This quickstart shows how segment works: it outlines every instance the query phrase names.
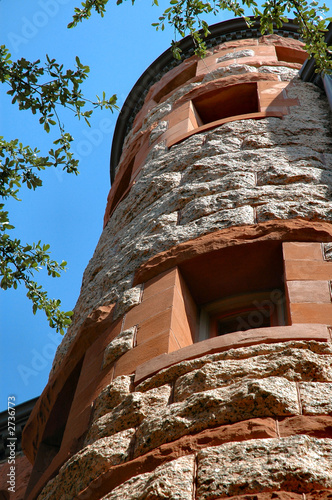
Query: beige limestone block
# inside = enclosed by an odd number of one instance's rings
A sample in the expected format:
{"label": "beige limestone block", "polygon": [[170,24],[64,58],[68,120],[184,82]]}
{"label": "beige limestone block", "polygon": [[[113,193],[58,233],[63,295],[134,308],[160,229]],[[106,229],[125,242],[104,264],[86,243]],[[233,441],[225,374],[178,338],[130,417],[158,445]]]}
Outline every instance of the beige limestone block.
{"label": "beige limestone block", "polygon": [[259,356],[255,356],[241,360],[223,360],[207,363],[202,368],[198,369],[179,377],[175,384],[175,388],[174,397],[175,401],[181,401],[189,397],[192,393],[204,391],[224,386],[242,377],[248,378],[283,377],[290,381],[311,381],[332,382],[332,356],[321,356],[308,350],[290,348],[286,348],[281,352],[273,352],[269,354]]}
{"label": "beige limestone block", "polygon": [[227,76],[236,75],[253,72],[258,72],[256,67],[238,63],[234,63],[227,66],[223,66],[207,73],[203,78],[202,83],[204,83]]}
{"label": "beige limestone block", "polygon": [[308,356],[311,357],[310,353],[322,355],[322,359],[319,363],[319,367],[323,367],[327,362],[328,370],[325,368],[315,374],[316,380],[329,380],[330,368],[330,360],[332,356],[332,346],[328,343],[312,341],[287,341],[289,342],[270,344],[261,344],[234,349],[230,349],[227,351],[190,360],[186,360],[164,369],[155,375],[144,381],[137,386],[137,390],[144,391],[170,382],[179,378],[184,375],[200,368],[209,363],[216,362],[222,360],[243,360],[246,364],[246,360],[253,357],[270,355],[281,356],[290,353],[294,350],[300,350],[309,353]]}
{"label": "beige limestone block", "polygon": [[175,403],[163,409],[156,416],[145,418],[137,431],[134,455],[138,456],[166,442],[170,442],[185,435],[220,425],[232,423],[256,417],[264,417],[294,415],[299,414],[298,398],[296,384],[279,377],[271,377],[261,380],[243,380],[225,387],[194,394],[181,403]]}
{"label": "beige limestone block", "polygon": [[330,261],[332,261],[332,243],[324,243],[323,246],[324,250],[324,254],[325,260]]}
{"label": "beige limestone block", "polygon": [[258,207],[257,212],[257,218],[258,222],[263,222],[268,220],[279,219],[304,218],[310,220],[324,220],[328,222],[332,220],[332,212],[331,203],[327,201],[326,202],[313,200],[311,204],[305,205],[299,201],[297,202],[286,202],[281,204],[280,202],[272,201],[263,205]]}
{"label": "beige limestone block", "polygon": [[164,410],[169,401],[171,393],[171,386],[165,385],[151,390],[144,393],[137,392],[129,394],[117,407],[93,422],[87,434],[85,442],[87,444],[106,436],[110,436],[120,431],[137,426],[147,417],[153,417]]}
{"label": "beige limestone block", "polygon": [[327,414],[332,415],[332,383],[309,382],[307,383],[299,383],[300,391],[300,395],[303,414],[309,415],[320,414]]}
{"label": "beige limestone block", "polygon": [[281,81],[287,81],[298,78],[298,70],[296,69],[280,66],[262,66],[258,68],[255,70],[259,73],[263,73],[274,74],[278,75]]}
{"label": "beige limestone block", "polygon": [[107,346],[104,353],[103,363],[102,368],[104,368],[108,365],[114,362],[115,360],[133,347],[135,333],[136,331],[136,326],[122,332],[113,339]]}
{"label": "beige limestone block", "polygon": [[313,438],[301,435],[278,439],[251,440],[239,443],[228,443],[221,446],[208,448],[198,453],[198,466],[197,475],[198,479],[197,494],[197,500],[204,500],[241,494],[246,494],[279,490],[283,490],[301,493],[307,493],[317,489],[328,488],[332,487],[332,440]]}
{"label": "beige limestone block", "polygon": [[110,468],[110,467],[125,462],[128,456],[131,441],[135,433],[135,429],[128,429],[112,436],[101,439],[86,447],[68,460],[61,468],[57,476],[47,484],[39,496],[37,500],[56,500],[73,499],[75,495],[87,487],[91,481]]}
{"label": "beige limestone block", "polygon": [[114,379],[112,383],[105,387],[96,399],[95,404],[93,418],[95,420],[106,414],[120,404],[131,391],[132,381],[132,376],[123,375]]}
{"label": "beige limestone block", "polygon": [[124,291],[119,298],[114,312],[113,320],[115,320],[131,309],[133,307],[141,302],[141,296],[142,292],[141,287],[139,285],[135,287]]}
{"label": "beige limestone block", "polygon": [[192,500],[193,496],[194,478],[194,463],[195,459],[193,455],[188,455],[172,461],[158,467],[154,471],[136,476],[132,478],[116,488],[109,494],[104,496],[102,500],[117,500],[121,499],[130,500]]}
{"label": "beige limestone block", "polygon": [[256,54],[253,50],[249,49],[242,49],[244,50],[239,50],[231,52],[228,53],[223,56],[217,58],[217,63],[219,63],[232,59],[237,59],[245,57],[252,57]]}
{"label": "beige limestone block", "polygon": [[180,226],[177,227],[177,231],[181,239],[185,234],[189,235],[193,238],[198,237],[200,231],[204,226],[204,232],[209,232],[215,230],[221,229],[235,225],[253,224],[255,221],[254,210],[250,205],[232,208],[222,209],[220,210],[216,204],[213,208],[209,207],[208,209],[205,207],[201,210],[195,210],[192,205],[183,215],[183,220],[181,211]]}

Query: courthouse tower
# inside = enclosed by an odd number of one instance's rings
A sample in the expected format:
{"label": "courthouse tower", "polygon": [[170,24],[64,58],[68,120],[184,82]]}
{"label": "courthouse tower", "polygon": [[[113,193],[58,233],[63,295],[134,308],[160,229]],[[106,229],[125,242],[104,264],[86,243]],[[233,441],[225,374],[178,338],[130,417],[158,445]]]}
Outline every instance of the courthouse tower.
{"label": "courthouse tower", "polygon": [[246,499],[324,500],[332,497],[332,348],[331,344],[332,306],[331,299],[332,259],[332,155],[329,107],[324,93],[316,85],[302,81],[297,74],[307,56],[294,25],[290,23],[272,35],[260,36],[257,23],[249,29],[241,19],[212,26],[206,58],[195,57],[190,39],[182,41],[183,62],[176,62],[168,50],[159,57],[138,80],[121,111],[114,136],[111,163],[112,181],[101,238],[85,272],[72,326],[57,352],[50,378],[24,430],[23,448],[34,465],[25,499],[183,500]]}

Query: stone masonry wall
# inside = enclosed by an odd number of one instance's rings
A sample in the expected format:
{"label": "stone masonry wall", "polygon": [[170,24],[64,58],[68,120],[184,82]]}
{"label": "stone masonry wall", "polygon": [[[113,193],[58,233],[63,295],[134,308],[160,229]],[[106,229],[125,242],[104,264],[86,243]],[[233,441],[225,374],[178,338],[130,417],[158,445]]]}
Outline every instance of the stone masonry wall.
{"label": "stone masonry wall", "polygon": [[292,105],[283,117],[268,117],[259,120],[251,119],[234,121],[190,137],[168,149],[164,141],[154,142],[127,196],[119,203],[105,227],[94,254],[84,274],[81,293],[75,308],[74,322],[58,350],[53,367],[58,366],[87,315],[100,306],[115,302],[131,288],[135,270],[152,256],[177,244],[223,228],[254,224],[269,220],[299,218],[312,221],[332,221],[331,199],[332,177],[331,171],[332,155],[329,112],[327,101],[318,88],[300,80],[291,64],[266,65],[262,56],[260,61],[251,66],[248,58],[232,60],[229,65],[200,76],[200,81],[194,81],[173,92],[147,113],[140,129],[129,135],[126,142],[126,147],[146,130],[151,130],[153,141],[167,129],[167,117],[175,103],[201,84],[203,78],[208,81],[221,81],[224,77],[254,74],[271,76],[278,82],[288,83],[282,92],[291,100],[298,100],[299,105]]}
{"label": "stone masonry wall", "polygon": [[39,496],[37,500],[70,500],[75,498],[143,500],[162,499],[216,499],[239,495],[266,494],[269,499],[283,494],[290,499],[297,499],[299,494],[308,498],[330,498],[332,491],[332,350],[329,343],[311,341],[303,342],[298,341],[254,346],[229,350],[225,352],[185,361],[166,369],[138,385],[134,391],[131,376],[119,376],[101,392],[95,403],[93,418],[82,449],[62,466],[57,476],[50,481]]}

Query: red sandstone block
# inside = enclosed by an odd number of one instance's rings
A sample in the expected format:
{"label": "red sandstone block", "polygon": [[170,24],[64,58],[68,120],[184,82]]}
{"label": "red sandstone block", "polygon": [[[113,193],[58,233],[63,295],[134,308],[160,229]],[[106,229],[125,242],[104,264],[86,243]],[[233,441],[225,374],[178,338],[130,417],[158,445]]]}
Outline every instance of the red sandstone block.
{"label": "red sandstone block", "polygon": [[197,68],[197,72],[196,70],[197,75],[204,75],[210,72],[211,71],[210,66],[215,66],[218,55],[212,55],[214,56],[207,57],[198,61]]}
{"label": "red sandstone block", "polygon": [[260,111],[264,112],[279,113],[283,115],[285,115],[289,114],[289,109],[285,106],[275,106],[270,105],[266,106],[262,106],[260,107]]}
{"label": "red sandstone block", "polygon": [[194,131],[199,129],[190,129],[192,125],[188,117],[186,120],[184,120],[171,128],[167,131],[161,136],[161,140],[166,140],[166,143],[168,147],[177,142],[178,142],[179,138],[179,137],[184,136],[189,132],[193,133]]}
{"label": "red sandstone block", "polygon": [[143,301],[149,298],[154,295],[163,291],[172,286],[175,286],[178,281],[178,272],[176,267],[166,271],[146,282],[144,286],[143,297]]}
{"label": "red sandstone block", "polygon": [[214,48],[214,52],[218,53],[222,49],[225,51],[229,52],[240,47],[242,49],[243,47],[247,48],[251,48],[254,50],[258,44],[258,39],[244,39],[242,40],[237,40],[226,42]]}
{"label": "red sandstone block", "polygon": [[114,364],[112,367],[108,366],[102,371],[100,376],[97,381],[94,381],[95,387],[95,391],[93,397],[93,401],[100,394],[102,390],[112,382],[114,377]]}
{"label": "red sandstone block", "polygon": [[[186,303],[185,303],[183,295],[182,295],[177,288],[174,295],[173,310],[174,321],[175,321],[179,329],[179,333],[185,342],[185,345],[189,345],[193,343],[193,339],[195,336],[195,329],[192,324],[192,319],[189,315],[189,309]],[[172,328],[176,324],[172,322]],[[175,331],[174,327],[173,329],[174,333]]]}
{"label": "red sandstone block", "polygon": [[137,346],[155,337],[162,332],[170,330],[172,322],[173,308],[171,307],[153,316],[146,321],[139,324],[137,334]]}
{"label": "red sandstone block", "polygon": [[151,148],[149,144],[149,135],[146,135],[146,136],[142,138],[138,152],[136,154],[135,158],[131,177],[130,181],[131,183],[133,179],[141,168],[142,165]]}
{"label": "red sandstone block", "polygon": [[282,420],[278,423],[280,437],[285,437],[298,434],[305,434],[316,437],[321,438],[332,438],[332,416],[323,415],[321,416],[315,416],[299,415],[297,416],[288,417]]}
{"label": "red sandstone block", "polygon": [[321,243],[311,242],[283,242],[283,250],[284,260],[288,261],[289,260],[323,260],[322,248]]}
{"label": "red sandstone block", "polygon": [[14,465],[9,463],[7,461],[0,463],[0,500],[6,500],[7,498],[13,500],[22,500],[24,497],[25,491],[29,481],[32,469],[32,466],[28,460],[25,456],[16,456],[15,461],[15,494],[10,493],[10,496],[7,497],[4,492],[8,492],[9,496],[8,487],[11,485],[6,482],[10,480],[9,479],[10,467]]}
{"label": "red sandstone block", "polygon": [[178,107],[174,110],[168,115],[169,129],[180,122],[188,118],[189,116],[189,111],[191,102],[187,101],[180,106]]}
{"label": "red sandstone block", "polygon": [[264,81],[262,80],[257,82],[258,87],[260,91],[261,92],[265,92],[263,91],[273,89],[278,90],[276,89],[282,90],[289,86],[289,82],[271,81]]}
{"label": "red sandstone block", "polygon": [[189,117],[192,123],[195,128],[203,125],[203,122],[191,100],[190,104],[189,115]]}
{"label": "red sandstone block", "polygon": [[173,352],[178,350],[182,347],[181,346],[177,338],[172,331],[170,331],[169,340],[169,351],[167,352]]}
{"label": "red sandstone block", "polygon": [[189,110],[187,116],[187,117],[181,121],[175,124],[171,127],[165,132],[162,135],[160,139],[163,140],[167,139],[175,135],[180,135],[178,134],[184,133],[188,131],[189,121]]}
{"label": "red sandstone block", "polygon": [[308,57],[308,54],[303,50],[295,48],[279,46],[277,45],[275,46],[277,55],[279,61],[283,61],[303,64]]}
{"label": "red sandstone block", "polygon": [[304,260],[286,260],[285,263],[285,276],[287,281],[310,280],[321,280],[323,281],[332,279],[332,262],[321,262],[312,260],[310,263]]}
{"label": "red sandstone block", "polygon": [[173,334],[177,341],[179,347],[177,348],[182,348],[187,346],[193,344],[193,340],[189,324],[185,315],[178,314],[173,311],[171,325],[171,330]]}
{"label": "red sandstone block", "polygon": [[172,306],[173,303],[174,289],[175,288],[171,287],[162,292],[151,297],[145,300],[140,304],[132,308],[126,315],[124,325],[124,329],[126,329],[139,324],[148,319]]}
{"label": "red sandstone block", "polygon": [[115,364],[114,377],[115,378],[120,375],[126,375],[134,373],[138,365],[139,365],[162,354],[169,352],[169,331],[166,331],[132,349],[123,355]]}
{"label": "red sandstone block", "polygon": [[272,45],[259,45],[253,50],[255,50],[255,54],[259,55],[272,57],[276,57],[276,51],[274,46]]}
{"label": "red sandstone block", "polygon": [[332,325],[332,304],[326,304],[318,303],[320,304],[298,303],[291,304],[289,305],[290,311],[290,315],[292,324],[307,323],[311,323],[328,325]]}
{"label": "red sandstone block", "polygon": [[157,102],[161,102],[165,96],[169,94],[181,85],[192,78],[196,76],[196,68],[198,56],[192,56],[192,57],[185,60],[185,61],[168,72],[155,84],[153,85],[151,95]]}
{"label": "red sandstone block", "polygon": [[331,303],[331,293],[329,283],[328,281],[308,281],[304,280],[302,281],[289,281],[286,283],[288,295],[289,299],[291,303]]}
{"label": "red sandstone block", "polygon": [[72,408],[71,414],[71,418],[68,419],[66,427],[61,445],[61,452],[69,452],[74,453],[77,448],[77,443],[78,441],[88,429],[92,410],[92,405],[86,405],[81,412],[79,408]]}

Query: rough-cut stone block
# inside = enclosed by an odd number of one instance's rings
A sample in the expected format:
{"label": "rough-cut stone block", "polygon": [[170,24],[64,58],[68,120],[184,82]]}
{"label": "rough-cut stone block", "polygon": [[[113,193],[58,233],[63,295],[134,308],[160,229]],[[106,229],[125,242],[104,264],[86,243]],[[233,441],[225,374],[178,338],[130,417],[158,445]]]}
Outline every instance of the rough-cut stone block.
{"label": "rough-cut stone block", "polygon": [[253,50],[249,49],[243,49],[245,50],[240,50],[228,53],[223,56],[217,58],[217,63],[219,63],[232,59],[237,59],[245,57],[252,57],[256,54]]}
{"label": "rough-cut stone block", "polygon": [[187,434],[196,432],[219,425],[227,424],[255,417],[286,416],[299,413],[298,397],[295,384],[279,377],[270,377],[262,380],[243,380],[226,387],[194,394],[181,403],[175,403],[166,408],[160,410],[156,416],[146,418],[138,428],[134,453],[136,457],[164,443],[169,442]]}
{"label": "rough-cut stone block", "polygon": [[167,406],[171,392],[171,386],[167,385],[142,393],[137,392],[129,394],[116,408],[94,421],[89,430],[85,441],[87,444],[106,436],[110,436],[120,431],[137,426],[148,416],[152,417],[161,412]]}
{"label": "rough-cut stone block", "polygon": [[204,83],[220,78],[232,75],[245,74],[243,73],[257,72],[257,68],[253,66],[249,66],[245,64],[239,64],[234,63],[227,66],[220,67],[206,74],[201,82]]}
{"label": "rough-cut stone block", "polygon": [[257,208],[257,218],[258,222],[276,219],[281,219],[302,218],[312,220],[321,220],[332,221],[332,213],[331,202],[324,201],[318,202],[313,200],[311,204],[305,205],[301,202],[293,201],[286,201],[282,204],[272,201]]}
{"label": "rough-cut stone block", "polygon": [[[228,227],[232,225],[235,220],[235,225],[252,224],[255,222],[254,211],[251,206],[245,206],[220,210],[216,207],[210,209],[205,207],[203,207],[201,212],[198,208],[195,212],[193,205],[183,213],[183,220],[181,211],[180,226],[176,229],[183,234],[189,234],[193,237],[197,237],[204,227],[204,232],[208,232]],[[184,224],[188,224],[187,228]]]}
{"label": "rough-cut stone block", "polygon": [[190,455],[179,458],[161,466],[157,467],[154,471],[136,476],[116,488],[109,494],[105,496],[102,500],[120,500],[118,499],[132,500],[192,500],[193,496],[194,480],[194,465],[195,459],[193,455]]}
{"label": "rough-cut stone block", "polygon": [[328,439],[319,439],[306,436],[293,436],[288,438],[276,439],[255,440],[239,443],[228,443],[218,447],[208,448],[198,453],[198,475],[197,500],[204,500],[247,493],[247,494],[267,491],[282,490],[292,491],[298,493],[305,493],[318,489],[332,487],[331,469],[332,465],[332,441]]}
{"label": "rough-cut stone block", "polygon": [[119,357],[133,347],[134,338],[137,328],[133,327],[129,329],[122,332],[110,342],[106,348],[104,353],[103,364],[102,368],[103,368],[112,363]]}
{"label": "rough-cut stone block", "polygon": [[300,384],[300,394],[303,414],[311,415],[318,414],[327,414],[332,415],[332,383],[304,382]]}
{"label": "rough-cut stone block", "polygon": [[119,298],[115,308],[113,319],[115,320],[121,316],[129,310],[136,305],[140,303],[141,299],[142,290],[140,285],[135,287],[130,289],[123,292]]}
{"label": "rough-cut stone block", "polygon": [[103,438],[88,446],[72,457],[62,466],[57,476],[48,483],[38,498],[40,500],[56,500],[54,499],[69,500],[75,498],[76,494],[86,488],[93,479],[113,466],[124,462],[128,457],[131,441],[135,433],[135,429],[128,429],[111,437]]}
{"label": "rough-cut stone block", "polygon": [[291,67],[277,66],[269,66],[265,65],[258,68],[257,67],[257,71],[260,73],[274,74],[278,75],[281,81],[289,81],[295,79],[297,79],[298,75],[298,69],[290,68]]}
{"label": "rough-cut stone block", "polygon": [[115,378],[113,382],[103,389],[97,398],[95,402],[93,418],[95,420],[99,418],[107,413],[120,404],[131,391],[132,381],[132,376],[123,375]]}
{"label": "rough-cut stone block", "polygon": [[202,368],[192,371],[181,377],[176,381],[174,397],[175,401],[182,401],[195,392],[200,392],[224,386],[231,382],[244,377],[246,378],[283,377],[291,381],[310,381],[314,380],[325,381],[332,381],[332,356],[321,356],[308,350],[300,349],[285,348],[283,352],[275,352],[267,355],[255,356],[240,360],[222,360],[205,364]]}
{"label": "rough-cut stone block", "polygon": [[332,261],[332,243],[325,243],[323,246],[324,252],[324,256],[325,260],[330,261]]}
{"label": "rough-cut stone block", "polygon": [[[314,376],[316,380],[330,380],[330,361],[332,354],[332,348],[330,344],[326,342],[306,341],[290,341],[282,343],[253,345],[248,347],[243,347],[235,349],[230,349],[225,352],[214,354],[205,355],[196,359],[184,360],[166,368],[162,369],[155,375],[137,385],[137,390],[141,391],[145,391],[157,386],[165,384],[177,379],[185,374],[201,368],[206,364],[223,360],[245,360],[255,356],[278,355],[286,354],[295,350],[308,351],[309,360],[311,353],[325,355],[319,362],[320,366],[325,366],[325,359],[328,367],[316,372]],[[304,360],[308,356],[304,353]]]}

